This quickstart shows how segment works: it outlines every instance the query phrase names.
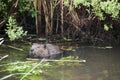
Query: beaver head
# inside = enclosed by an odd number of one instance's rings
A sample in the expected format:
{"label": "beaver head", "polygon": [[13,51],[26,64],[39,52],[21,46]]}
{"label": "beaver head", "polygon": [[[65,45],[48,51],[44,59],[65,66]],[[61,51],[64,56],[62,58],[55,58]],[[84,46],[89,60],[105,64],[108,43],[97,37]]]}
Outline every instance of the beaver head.
{"label": "beaver head", "polygon": [[49,57],[49,53],[47,47],[46,49],[46,45],[42,44],[34,43],[33,44],[29,52],[29,55],[32,57],[39,57],[44,58],[42,57],[46,58]]}

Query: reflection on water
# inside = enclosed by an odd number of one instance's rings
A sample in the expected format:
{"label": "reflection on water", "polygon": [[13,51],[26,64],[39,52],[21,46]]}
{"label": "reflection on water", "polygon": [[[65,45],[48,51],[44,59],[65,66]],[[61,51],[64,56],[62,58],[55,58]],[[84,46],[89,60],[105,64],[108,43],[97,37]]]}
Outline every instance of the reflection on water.
{"label": "reflection on water", "polygon": [[[83,59],[87,61],[85,63],[81,63],[77,64],[75,62],[70,65],[66,65],[70,63],[68,62],[61,66],[62,65],[58,66],[57,64],[53,64],[52,66],[57,66],[55,67],[51,67],[42,70],[45,71],[38,76],[31,75],[30,74],[29,79],[24,79],[27,80],[120,80],[120,52],[120,48],[118,47],[114,47],[110,49],[101,48],[85,46],[79,48],[74,51],[68,52],[69,53],[73,56],[77,57],[78,55],[80,59]],[[16,57],[16,60],[19,60],[24,58],[26,57],[22,57],[26,55],[22,54],[18,54],[18,52],[12,51],[8,53],[12,55],[9,60],[14,61]],[[0,77],[4,77],[2,76],[6,74],[4,71],[4,73],[0,73]],[[3,53],[7,53],[4,51],[2,52],[3,48],[1,51],[0,49],[0,54]],[[15,79],[13,76],[12,79],[10,77],[11,80]],[[16,55],[12,54],[14,53],[17,53]],[[2,69],[1,67],[0,69]],[[18,80],[17,78],[16,80]],[[51,63],[52,65],[52,62]]]}

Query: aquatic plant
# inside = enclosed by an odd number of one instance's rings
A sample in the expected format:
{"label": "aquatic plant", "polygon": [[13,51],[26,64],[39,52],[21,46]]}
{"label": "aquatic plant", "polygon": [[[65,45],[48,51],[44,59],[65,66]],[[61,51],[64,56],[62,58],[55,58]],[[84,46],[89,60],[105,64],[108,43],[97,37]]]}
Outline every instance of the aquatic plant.
{"label": "aquatic plant", "polygon": [[[0,65],[1,68],[1,66],[4,67],[5,65],[6,69],[7,70],[2,70],[4,71],[2,72],[7,71],[11,74],[5,76],[2,78],[0,80],[4,80],[10,77],[18,75],[16,78],[20,78],[18,79],[23,80],[30,77],[27,76],[35,75],[39,75],[40,78],[41,75],[40,74],[47,72],[47,71],[61,67],[65,65],[67,66],[80,65],[79,62],[86,62],[83,60],[79,60],[79,58],[75,57],[77,58],[71,57],[73,56],[68,56],[68,57],[60,59],[61,60],[54,60],[46,59],[42,59],[41,61],[38,59],[34,59],[36,60],[28,59],[32,61],[28,61],[22,62],[24,61],[19,61],[11,63],[5,64]],[[42,77],[41,80],[43,80]]]}

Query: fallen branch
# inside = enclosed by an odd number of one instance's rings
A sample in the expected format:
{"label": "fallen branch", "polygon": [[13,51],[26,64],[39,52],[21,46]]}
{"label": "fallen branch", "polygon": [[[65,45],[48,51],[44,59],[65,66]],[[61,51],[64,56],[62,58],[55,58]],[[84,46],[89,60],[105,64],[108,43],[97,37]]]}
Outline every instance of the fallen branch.
{"label": "fallen branch", "polygon": [[25,73],[14,73],[16,74],[11,74],[4,77],[0,79],[0,80],[4,80],[12,76],[16,75],[27,74]]}
{"label": "fallen branch", "polygon": [[7,21],[4,20],[0,22],[0,25],[2,25]]}
{"label": "fallen branch", "polygon": [[[86,60],[62,60],[50,59],[44,59],[44,61],[53,62],[86,62]],[[27,58],[27,60],[38,61],[40,59],[37,59]]]}
{"label": "fallen branch", "polygon": [[25,51],[23,49],[17,48],[13,46],[7,45],[9,48],[15,49],[21,51]]}
{"label": "fallen branch", "polygon": [[1,46],[4,41],[3,39],[1,42],[0,40],[0,44]]}
{"label": "fallen branch", "polygon": [[50,59],[45,59],[44,61],[57,62],[86,62],[86,60],[56,60],[52,59],[54,60]]}
{"label": "fallen branch", "polygon": [[1,59],[0,57],[0,61],[8,57],[8,55],[3,56]]}
{"label": "fallen branch", "polygon": [[0,45],[5,41],[3,39],[5,38],[0,38]]}

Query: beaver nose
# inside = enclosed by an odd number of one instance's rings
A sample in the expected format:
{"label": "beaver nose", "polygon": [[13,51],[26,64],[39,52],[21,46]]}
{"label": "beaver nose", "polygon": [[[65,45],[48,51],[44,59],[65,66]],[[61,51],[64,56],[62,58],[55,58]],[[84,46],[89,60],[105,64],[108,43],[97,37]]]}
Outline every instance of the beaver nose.
{"label": "beaver nose", "polygon": [[29,50],[32,52],[35,50],[33,49]]}

